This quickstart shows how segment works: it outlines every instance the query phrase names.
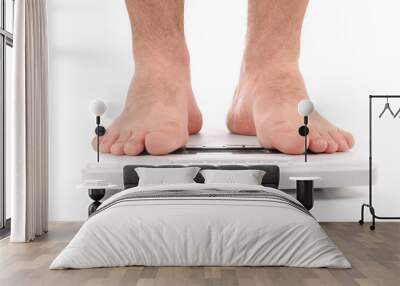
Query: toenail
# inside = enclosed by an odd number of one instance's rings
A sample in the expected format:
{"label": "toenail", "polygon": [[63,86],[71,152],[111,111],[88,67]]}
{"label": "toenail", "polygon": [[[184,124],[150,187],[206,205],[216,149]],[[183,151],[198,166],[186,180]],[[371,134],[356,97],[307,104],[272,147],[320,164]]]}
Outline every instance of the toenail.
{"label": "toenail", "polygon": [[116,143],[115,143],[111,145],[111,149],[114,149],[120,146],[122,144]]}

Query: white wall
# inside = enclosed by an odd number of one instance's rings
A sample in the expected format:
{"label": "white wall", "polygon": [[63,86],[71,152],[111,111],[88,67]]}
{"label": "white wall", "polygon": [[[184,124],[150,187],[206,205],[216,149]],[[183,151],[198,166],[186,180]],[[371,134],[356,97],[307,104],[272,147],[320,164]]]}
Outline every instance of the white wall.
{"label": "white wall", "polygon": [[[130,28],[123,0],[52,0],[48,1],[50,49],[50,148],[51,152],[50,193],[50,220],[83,220],[86,216],[86,210],[89,203],[86,192],[76,190],[75,186],[80,178],[80,170],[85,162],[93,160],[94,154],[89,145],[93,132],[93,118],[88,113],[87,107],[90,100],[96,97],[104,98],[110,104],[105,119],[105,126],[120,112],[132,72]],[[304,24],[301,62],[310,95],[321,113],[341,127],[354,133],[357,141],[356,151],[367,158],[368,136],[368,93],[400,93],[400,39],[398,30],[400,1],[351,0],[333,1],[311,1]],[[246,1],[218,0],[187,0],[185,20],[187,38],[191,56],[193,88],[205,118],[205,129],[223,128],[226,115],[220,111],[228,109],[238,75],[246,24]],[[376,134],[376,154],[381,179],[377,187],[376,204],[380,215],[399,214],[400,192],[396,191],[399,181],[396,176],[400,154],[396,144],[400,138],[400,119],[379,121],[375,127],[380,130]],[[366,187],[341,190],[327,190],[317,194],[318,201],[312,212],[321,220],[358,220],[360,204],[367,199]],[[378,105],[378,109],[383,108],[383,102]],[[396,106],[400,107],[400,100]]]}

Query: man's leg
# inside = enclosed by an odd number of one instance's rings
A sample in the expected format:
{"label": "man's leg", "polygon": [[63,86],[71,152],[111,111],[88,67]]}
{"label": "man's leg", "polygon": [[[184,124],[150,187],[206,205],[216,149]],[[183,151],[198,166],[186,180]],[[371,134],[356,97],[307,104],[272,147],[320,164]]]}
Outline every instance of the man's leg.
{"label": "man's leg", "polygon": [[121,114],[107,129],[106,135],[101,138],[100,147],[101,152],[116,154],[139,155],[145,148],[149,153],[158,155],[170,153],[183,146],[187,142],[188,134],[197,133],[200,129],[203,122],[192,92],[190,80],[189,56],[184,37],[183,24],[184,0],[125,0],[131,24],[132,31],[135,72],[128,91],[124,109]]}
{"label": "man's leg", "polygon": [[[302,99],[308,98],[305,86],[298,64],[301,28],[308,0],[249,0],[247,46],[244,55],[239,83],[237,87],[232,106],[227,118],[228,128],[235,133],[250,135],[256,135],[263,146],[269,148],[275,148],[285,153],[292,154],[298,154],[304,151],[304,139],[298,135],[297,131],[302,122],[302,118],[297,112],[297,103]],[[343,151],[350,149],[354,144],[351,134],[337,128],[317,113],[316,111],[310,116],[310,124],[309,149],[316,153]]]}

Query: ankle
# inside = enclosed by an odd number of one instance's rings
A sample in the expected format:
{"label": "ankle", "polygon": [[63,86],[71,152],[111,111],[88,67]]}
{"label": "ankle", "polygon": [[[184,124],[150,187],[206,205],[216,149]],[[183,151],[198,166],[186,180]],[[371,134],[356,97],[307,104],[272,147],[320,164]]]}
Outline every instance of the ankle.
{"label": "ankle", "polygon": [[299,48],[294,44],[278,44],[283,40],[278,40],[268,39],[268,41],[261,39],[256,39],[254,40],[248,39],[246,48],[243,57],[243,62],[248,69],[264,69],[270,66],[277,67],[281,66],[287,69],[292,69],[298,66],[299,54]]}
{"label": "ankle", "polygon": [[170,39],[160,42],[138,41],[134,42],[134,55],[135,67],[140,68],[147,68],[154,67],[158,66],[167,69],[171,67],[176,68],[189,68],[190,63],[190,59],[188,50],[186,45],[183,39]]}
{"label": "ankle", "polygon": [[299,77],[300,74],[298,62],[297,60],[288,59],[284,58],[277,58],[265,60],[260,60],[257,58],[244,58],[242,63],[241,70],[241,75],[244,76],[257,77],[261,75],[266,79],[293,78]]}
{"label": "ankle", "polygon": [[[242,64],[239,86],[244,87],[243,89],[239,88],[244,96],[249,96],[253,94],[252,98],[254,99],[266,97],[277,98],[279,103],[282,99],[281,95],[281,90],[289,91],[290,96],[286,96],[289,98],[299,100],[307,98],[306,90],[303,78],[299,70],[299,67],[297,62],[282,60],[270,61],[262,63],[244,60]],[[252,93],[248,93],[246,87],[250,87],[248,86],[257,87],[257,89],[263,90],[263,92]]]}

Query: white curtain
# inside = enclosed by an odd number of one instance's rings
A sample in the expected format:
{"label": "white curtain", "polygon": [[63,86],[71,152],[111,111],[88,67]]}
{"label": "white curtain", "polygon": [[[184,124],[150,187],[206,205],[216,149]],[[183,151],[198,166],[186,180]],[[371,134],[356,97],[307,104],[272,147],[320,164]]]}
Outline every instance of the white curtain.
{"label": "white curtain", "polygon": [[7,167],[6,179],[10,180],[9,185],[11,189],[11,233],[10,242],[26,242],[30,241],[46,232],[48,227],[48,154],[47,107],[48,85],[48,63],[47,30],[46,0],[15,0],[14,37],[14,58],[13,83],[11,97],[7,99],[11,106],[6,112],[7,129],[6,133],[7,141],[6,149],[7,153],[6,161]]}

